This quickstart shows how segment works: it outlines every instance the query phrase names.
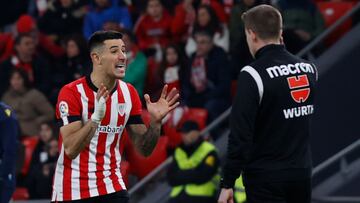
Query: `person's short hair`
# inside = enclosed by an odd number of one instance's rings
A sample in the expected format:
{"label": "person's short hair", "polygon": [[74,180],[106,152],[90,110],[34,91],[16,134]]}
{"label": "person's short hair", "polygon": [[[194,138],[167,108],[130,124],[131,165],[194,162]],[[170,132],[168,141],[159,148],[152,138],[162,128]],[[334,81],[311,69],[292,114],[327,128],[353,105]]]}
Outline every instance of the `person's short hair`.
{"label": "person's short hair", "polygon": [[91,50],[92,52],[94,48],[101,46],[104,44],[104,41],[114,39],[122,39],[122,35],[120,32],[109,30],[111,31],[97,31],[92,34],[89,39],[88,45],[91,53]]}
{"label": "person's short hair", "polygon": [[280,12],[275,8],[269,5],[262,4],[262,5],[257,6],[250,9],[242,14],[242,19],[244,23],[245,29],[250,29],[258,35],[260,39],[266,40],[271,39],[275,39],[279,38],[281,33],[282,27],[282,18]]}
{"label": "person's short hair", "polygon": [[10,78],[13,77],[14,74],[19,74],[19,75],[23,80],[23,86],[27,89],[33,88],[32,87],[32,83],[31,83],[27,72],[21,67],[17,68],[16,68],[12,70],[10,74]]}
{"label": "person's short hair", "polygon": [[19,45],[21,43],[22,39],[27,37],[30,38],[34,38],[28,33],[23,33],[19,34],[15,37],[14,42],[15,45]]}
{"label": "person's short hair", "polygon": [[209,30],[203,29],[202,30],[198,30],[194,32],[193,36],[194,40],[196,40],[196,36],[205,36],[209,38],[211,42],[213,40],[214,34],[214,33]]}

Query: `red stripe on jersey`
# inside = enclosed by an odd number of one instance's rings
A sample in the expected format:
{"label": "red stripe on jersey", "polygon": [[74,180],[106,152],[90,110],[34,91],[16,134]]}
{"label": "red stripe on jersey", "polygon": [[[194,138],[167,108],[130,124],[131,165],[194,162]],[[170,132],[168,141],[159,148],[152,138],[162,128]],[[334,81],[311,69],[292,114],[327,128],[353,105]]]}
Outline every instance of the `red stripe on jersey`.
{"label": "red stripe on jersey", "polygon": [[63,181],[63,197],[64,201],[71,200],[72,200],[72,195],[71,178],[71,172],[72,174],[71,165],[72,161],[64,152],[64,164]]}
{"label": "red stripe on jersey", "polygon": [[[103,195],[107,194],[106,187],[104,181],[104,173],[103,175],[104,167],[104,161],[106,142],[108,134],[109,133],[99,133],[97,148],[96,157],[96,163],[97,161],[96,167],[96,171],[97,183],[99,195]],[[109,98],[106,103],[106,108],[107,114],[106,112],[105,116],[101,122],[101,125],[104,126],[109,125],[110,121],[111,113],[111,95],[109,95]]]}
{"label": "red stripe on jersey", "polygon": [[90,145],[86,146],[83,152],[81,152],[80,157],[80,168],[79,166],[80,174],[80,195],[81,199],[88,198],[90,197],[88,181],[89,180],[88,173],[88,169],[89,151],[89,146]]}

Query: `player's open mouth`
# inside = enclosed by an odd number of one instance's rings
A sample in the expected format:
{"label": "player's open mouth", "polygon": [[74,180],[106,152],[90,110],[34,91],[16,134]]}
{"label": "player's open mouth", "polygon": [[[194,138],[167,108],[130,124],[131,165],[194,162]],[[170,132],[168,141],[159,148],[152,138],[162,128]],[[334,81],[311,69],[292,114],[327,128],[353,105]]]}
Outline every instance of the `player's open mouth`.
{"label": "player's open mouth", "polygon": [[119,64],[114,67],[121,69],[119,68],[125,68],[125,64]]}

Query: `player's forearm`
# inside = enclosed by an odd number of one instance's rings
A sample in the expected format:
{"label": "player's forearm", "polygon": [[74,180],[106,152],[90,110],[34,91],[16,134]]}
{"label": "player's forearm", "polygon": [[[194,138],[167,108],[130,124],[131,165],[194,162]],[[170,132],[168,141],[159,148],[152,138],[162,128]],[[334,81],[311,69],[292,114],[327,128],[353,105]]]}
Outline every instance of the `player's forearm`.
{"label": "player's forearm", "polygon": [[90,120],[86,122],[86,123],[81,129],[67,136],[67,139],[64,139],[64,144],[65,152],[69,158],[73,159],[77,157],[80,153],[90,142],[96,131],[98,124]]}
{"label": "player's forearm", "polygon": [[156,123],[154,122],[150,123],[149,127],[145,133],[142,137],[143,138],[141,143],[140,150],[142,154],[143,155],[147,157],[147,156],[151,155],[151,154],[155,147],[157,143],[158,139],[160,135],[161,123]]}

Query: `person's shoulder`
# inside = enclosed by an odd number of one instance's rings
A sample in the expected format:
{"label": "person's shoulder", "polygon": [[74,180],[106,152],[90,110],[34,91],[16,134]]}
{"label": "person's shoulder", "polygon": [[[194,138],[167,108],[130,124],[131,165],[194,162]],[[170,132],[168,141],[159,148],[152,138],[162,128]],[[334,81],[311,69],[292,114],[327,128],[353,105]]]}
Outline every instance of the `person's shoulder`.
{"label": "person's shoulder", "polygon": [[86,76],[82,77],[69,83],[64,85],[61,89],[60,92],[67,91],[73,91],[77,89],[77,86],[83,84],[85,86],[84,84],[86,83],[86,78],[84,77]]}
{"label": "person's shoulder", "polygon": [[0,121],[3,121],[7,119],[8,118],[15,118],[15,116],[14,112],[11,107],[6,104],[2,102],[0,102]]}

